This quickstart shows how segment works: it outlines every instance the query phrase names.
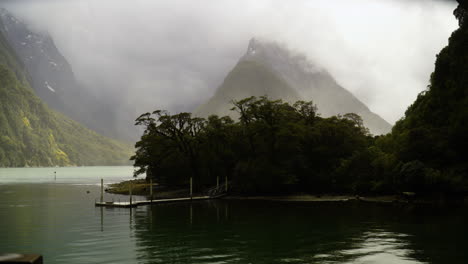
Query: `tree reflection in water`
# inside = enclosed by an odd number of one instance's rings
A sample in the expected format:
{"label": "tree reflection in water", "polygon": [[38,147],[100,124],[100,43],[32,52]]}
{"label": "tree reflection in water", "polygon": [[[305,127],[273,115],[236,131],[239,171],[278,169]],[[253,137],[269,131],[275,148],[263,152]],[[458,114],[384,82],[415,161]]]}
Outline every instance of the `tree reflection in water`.
{"label": "tree reflection in water", "polygon": [[[468,218],[457,209],[440,209],[428,207],[411,207],[407,205],[388,205],[328,203],[324,204],[232,201],[219,200],[220,201],[186,203],[182,204],[168,204],[139,208],[135,214],[135,233],[139,260],[143,263],[314,263],[445,263],[457,263],[458,258],[467,259],[466,253],[456,249],[468,245],[468,239],[459,235],[467,232],[462,222]],[[433,214],[442,213],[440,217]]]}

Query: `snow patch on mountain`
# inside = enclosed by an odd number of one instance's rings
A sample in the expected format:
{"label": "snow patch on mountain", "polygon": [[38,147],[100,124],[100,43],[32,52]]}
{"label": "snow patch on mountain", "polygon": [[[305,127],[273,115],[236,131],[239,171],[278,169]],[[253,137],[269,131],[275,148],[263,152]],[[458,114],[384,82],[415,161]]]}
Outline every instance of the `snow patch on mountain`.
{"label": "snow patch on mountain", "polygon": [[55,89],[51,87],[47,81],[46,80],[45,84],[47,88],[51,91],[55,93],[57,91]]}

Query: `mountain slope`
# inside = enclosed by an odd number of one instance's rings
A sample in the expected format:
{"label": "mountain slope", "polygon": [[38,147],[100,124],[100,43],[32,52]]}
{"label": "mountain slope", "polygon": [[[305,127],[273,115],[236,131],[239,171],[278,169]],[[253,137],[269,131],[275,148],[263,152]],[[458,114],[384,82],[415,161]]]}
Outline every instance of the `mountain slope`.
{"label": "mountain slope", "polygon": [[114,165],[129,164],[128,160],[132,152],[130,146],[106,138],[82,126],[76,122],[50,109],[35,95],[28,82],[29,78],[22,65],[2,34],[0,34],[0,166],[5,167],[30,166],[43,166],[92,165]]}
{"label": "mountain slope", "polygon": [[[280,93],[276,91],[275,94],[263,93],[270,97],[275,98],[283,98],[287,101],[294,100],[301,100],[312,101],[317,105],[319,113],[326,117],[334,115],[350,113],[358,113],[363,119],[364,123],[370,130],[374,134],[383,134],[388,133],[391,129],[391,125],[380,117],[372,112],[361,102],[353,95],[338,84],[328,72],[309,62],[305,56],[298,54],[294,54],[285,48],[275,43],[252,39],[249,43],[246,54],[240,60],[234,69],[246,63],[253,63],[258,66],[269,70],[270,74],[275,76],[270,79],[278,80],[287,88]],[[254,84],[240,83],[236,85],[232,83],[228,88],[224,82],[218,89],[215,95],[205,104],[200,106],[194,113],[201,116],[206,116],[210,114],[231,114],[225,111],[219,111],[220,108],[225,109],[229,108],[229,106],[220,107],[229,103],[229,98],[226,96],[235,92],[238,96],[249,97],[247,96],[258,95],[258,90],[269,92],[272,90],[259,80]],[[245,81],[243,76],[239,75],[236,79],[241,82]],[[227,92],[228,89],[242,89],[239,91],[233,91]],[[218,107],[213,108],[214,104]]]}
{"label": "mountain slope", "polygon": [[[3,25],[0,27],[0,31],[14,51],[30,76],[30,84],[36,95],[40,98],[51,108],[60,112],[85,125],[93,130],[110,137],[126,140],[134,139],[137,134],[134,127],[122,125],[123,122],[119,122],[119,118],[115,106],[117,104],[108,98],[103,98],[97,99],[91,90],[77,81],[71,66],[63,55],[59,51],[50,35],[46,32],[42,32],[32,29],[25,23],[5,9],[0,8],[0,20]],[[132,123],[132,119],[127,123]]]}

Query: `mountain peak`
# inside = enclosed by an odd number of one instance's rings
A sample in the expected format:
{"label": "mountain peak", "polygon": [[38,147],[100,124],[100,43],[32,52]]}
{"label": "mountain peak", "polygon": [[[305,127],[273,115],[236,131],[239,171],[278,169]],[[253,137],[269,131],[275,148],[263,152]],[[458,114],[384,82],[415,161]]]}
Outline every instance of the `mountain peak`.
{"label": "mountain peak", "polygon": [[279,46],[279,44],[275,42],[266,40],[264,39],[260,39],[258,38],[255,37],[251,38],[248,45],[246,54],[244,55],[255,55],[259,49],[261,51],[266,51],[269,49],[273,49],[278,48],[274,46]]}
{"label": "mountain peak", "polygon": [[[228,108],[229,102],[232,98],[247,97],[259,94],[259,91],[264,91],[264,94],[272,98],[279,98],[290,102],[296,100],[312,101],[317,105],[319,113],[325,117],[349,113],[355,113],[361,116],[365,124],[373,134],[384,134],[390,131],[391,125],[374,113],[351,93],[339,85],[329,72],[310,60],[305,54],[289,49],[285,44],[265,39],[251,38],[246,51],[235,68],[229,73],[224,82],[218,89],[215,95],[208,102],[197,109],[197,113],[204,113],[205,117],[211,114],[229,114]],[[273,85],[271,80],[282,84],[275,89],[268,88]],[[258,75],[261,72],[270,73],[262,76]],[[253,72],[257,74],[256,78],[252,78]],[[266,81],[260,78],[269,78]],[[247,84],[245,80],[250,80]],[[265,84],[270,81],[268,85]]]}
{"label": "mountain peak", "polygon": [[289,68],[293,67],[296,72],[298,70],[309,73],[326,73],[325,70],[312,62],[302,53],[293,51],[284,44],[282,43],[266,39],[252,38],[249,42],[246,52],[240,60],[250,60],[262,62],[264,64],[272,66],[279,72],[285,71],[289,66]]}

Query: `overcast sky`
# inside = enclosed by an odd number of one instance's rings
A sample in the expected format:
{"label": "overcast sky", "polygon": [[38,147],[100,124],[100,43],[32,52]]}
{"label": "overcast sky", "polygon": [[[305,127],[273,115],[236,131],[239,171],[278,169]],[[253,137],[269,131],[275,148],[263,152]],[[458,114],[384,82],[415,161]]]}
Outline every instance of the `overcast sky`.
{"label": "overcast sky", "polygon": [[210,97],[222,80],[244,52],[251,37],[267,38],[284,43],[292,49],[305,53],[312,61],[328,70],[342,86],[351,91],[373,111],[392,123],[402,117],[406,109],[414,100],[419,92],[425,89],[434,66],[435,56],[447,43],[448,38],[458,24],[452,14],[457,3],[448,1],[420,0],[300,0],[293,1],[279,0],[171,0],[166,1],[144,0],[88,0],[46,1],[36,0],[32,1],[16,1],[8,6],[14,13],[39,28],[47,30],[53,37],[58,48],[70,62],[78,79],[92,87],[97,95],[108,94],[118,95],[122,101],[136,112],[163,108],[173,111],[189,111]]}

